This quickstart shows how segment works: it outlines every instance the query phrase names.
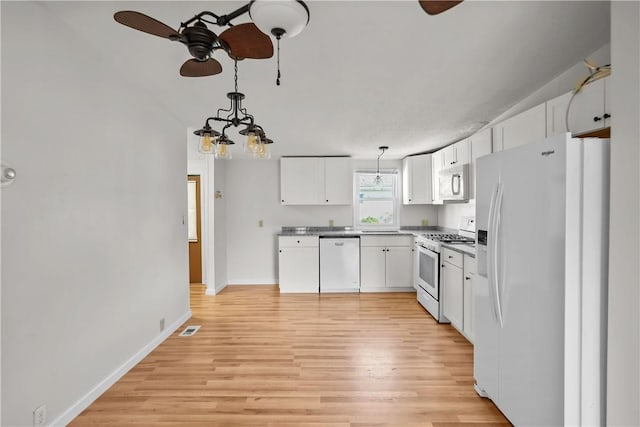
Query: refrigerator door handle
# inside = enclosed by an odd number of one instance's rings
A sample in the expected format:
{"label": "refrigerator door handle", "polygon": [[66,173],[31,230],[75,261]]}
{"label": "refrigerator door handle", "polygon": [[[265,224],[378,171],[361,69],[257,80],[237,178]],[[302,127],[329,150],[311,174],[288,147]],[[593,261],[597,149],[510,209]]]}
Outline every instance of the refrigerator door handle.
{"label": "refrigerator door handle", "polygon": [[492,190],[489,211],[488,225],[487,254],[487,275],[488,283],[489,299],[493,313],[494,319],[498,323],[498,315],[495,302],[496,298],[494,294],[495,287],[494,284],[495,281],[493,265],[494,267],[494,252],[493,247],[495,246],[494,233],[494,225],[495,207],[498,184],[496,184]]}
{"label": "refrigerator door handle", "polygon": [[503,326],[502,305],[500,295],[500,268],[498,257],[498,251],[500,232],[500,218],[503,195],[503,189],[501,184],[498,184],[494,208],[493,233],[494,239],[492,260],[493,262],[492,267],[494,279],[493,282],[495,303],[497,315],[497,319],[501,327]]}

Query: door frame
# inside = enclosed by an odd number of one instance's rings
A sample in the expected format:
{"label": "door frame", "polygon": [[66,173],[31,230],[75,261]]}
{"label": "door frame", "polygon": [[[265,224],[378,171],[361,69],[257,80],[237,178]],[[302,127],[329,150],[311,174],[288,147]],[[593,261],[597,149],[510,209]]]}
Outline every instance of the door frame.
{"label": "door frame", "polygon": [[[196,227],[197,227],[196,234],[196,242],[189,241],[189,280],[190,284],[197,283],[204,283],[202,274],[203,268],[202,247],[203,243],[202,238],[202,195],[201,188],[202,186],[201,181],[202,179],[200,175],[193,175],[189,174],[187,177],[189,183],[193,182],[196,186]],[[200,248],[199,282],[192,282],[192,260],[191,258],[192,254],[191,245],[193,244],[198,244]],[[197,254],[196,250],[193,254]]]}
{"label": "door frame", "polygon": [[[202,283],[207,285],[206,295],[216,295],[215,276],[215,265],[213,257],[214,252],[213,245],[214,239],[213,235],[214,231],[213,195],[214,181],[214,160],[212,155],[205,159],[188,159],[187,172],[186,180],[188,175],[200,175],[200,193],[201,237],[202,243],[201,247],[202,265]],[[186,199],[185,201],[185,210],[186,208]]]}

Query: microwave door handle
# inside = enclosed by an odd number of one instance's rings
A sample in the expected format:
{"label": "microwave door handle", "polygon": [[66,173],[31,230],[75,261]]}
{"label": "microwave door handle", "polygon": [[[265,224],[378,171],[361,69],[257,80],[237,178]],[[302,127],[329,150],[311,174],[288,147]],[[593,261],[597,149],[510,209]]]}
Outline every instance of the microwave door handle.
{"label": "microwave door handle", "polygon": [[455,196],[460,194],[460,184],[461,176],[458,174],[453,174],[451,184],[452,188],[452,192]]}

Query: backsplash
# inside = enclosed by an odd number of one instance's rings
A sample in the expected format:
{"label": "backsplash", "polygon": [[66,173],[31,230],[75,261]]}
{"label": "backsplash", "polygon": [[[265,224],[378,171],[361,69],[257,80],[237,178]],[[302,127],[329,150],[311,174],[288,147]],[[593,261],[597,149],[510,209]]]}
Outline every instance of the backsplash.
{"label": "backsplash", "polygon": [[458,229],[460,224],[460,221],[463,216],[470,216],[475,217],[475,200],[468,203],[451,203],[438,206],[438,225],[442,227]]}

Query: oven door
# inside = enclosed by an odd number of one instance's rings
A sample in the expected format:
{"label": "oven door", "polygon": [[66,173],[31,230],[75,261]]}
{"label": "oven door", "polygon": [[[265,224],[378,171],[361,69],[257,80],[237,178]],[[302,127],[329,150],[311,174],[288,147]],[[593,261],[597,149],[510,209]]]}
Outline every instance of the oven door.
{"label": "oven door", "polygon": [[439,299],[439,254],[417,244],[417,284],[433,297],[437,302]]}

